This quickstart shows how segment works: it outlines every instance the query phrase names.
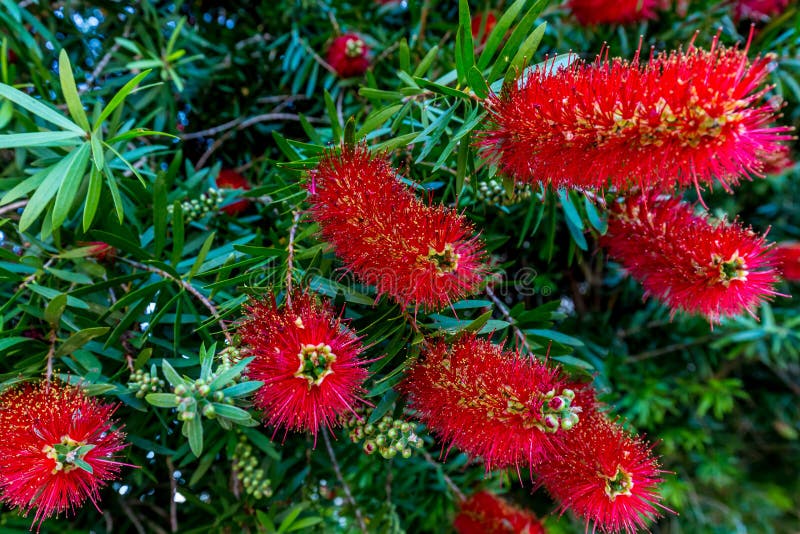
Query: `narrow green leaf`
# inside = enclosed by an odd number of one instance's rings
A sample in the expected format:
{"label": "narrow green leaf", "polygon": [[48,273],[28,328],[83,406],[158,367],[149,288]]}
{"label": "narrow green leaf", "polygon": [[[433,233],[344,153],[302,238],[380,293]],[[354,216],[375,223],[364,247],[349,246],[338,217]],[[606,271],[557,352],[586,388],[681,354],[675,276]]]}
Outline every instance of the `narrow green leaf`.
{"label": "narrow green leaf", "polygon": [[546,23],[541,23],[527,38],[517,52],[510,64],[503,79],[507,82],[515,78],[520,71],[524,68],[525,63],[531,61],[544,35],[546,27]]}
{"label": "narrow green leaf", "polygon": [[67,305],[67,295],[62,293],[52,298],[46,307],[43,316],[45,321],[55,328],[58,324]]}
{"label": "narrow green leaf", "polygon": [[4,195],[0,201],[0,205],[5,205],[26,195],[31,191],[35,190],[49,175],[53,167],[49,167],[34,174],[18,184]]}
{"label": "narrow green leaf", "polygon": [[102,170],[105,163],[105,158],[101,131],[90,133],[90,139],[92,154],[92,158],[95,166],[98,170]]}
{"label": "narrow green leaf", "polygon": [[356,139],[361,139],[391,118],[398,111],[403,108],[404,104],[394,104],[374,111],[364,120],[364,122],[361,127],[355,135]]}
{"label": "narrow green leaf", "polygon": [[223,417],[227,418],[237,423],[247,423],[253,419],[249,412],[243,409],[230,405],[218,403],[212,403],[212,404],[217,415]]}
{"label": "narrow green leaf", "polygon": [[413,73],[413,77],[420,77],[424,76],[430,68],[435,58],[438,53],[439,49],[438,45],[435,45],[429,50],[417,66]]}
{"label": "narrow green leaf", "polygon": [[537,0],[514,29],[496,60],[487,79],[490,84],[506,73],[515,53],[520,50],[523,42],[529,34],[530,30],[537,18],[548,2],[548,0]]}
{"label": "narrow green leaf", "polygon": [[162,408],[176,408],[179,404],[179,400],[176,394],[170,393],[153,393],[146,395],[145,400],[151,405]]}
{"label": "narrow green leaf", "polygon": [[410,53],[408,43],[405,37],[400,42],[398,52],[399,59],[400,69],[407,72],[410,72]]}
{"label": "narrow green leaf", "polygon": [[66,219],[76,198],[78,189],[83,181],[85,175],[86,167],[89,163],[90,151],[89,143],[85,143],[76,151],[76,157],[72,159],[70,165],[65,169],[63,179],[58,191],[53,209],[52,222],[54,228],[60,227]]}
{"label": "narrow green leaf", "polygon": [[329,92],[325,89],[324,94],[324,99],[327,113],[329,117],[331,124],[332,136],[334,141],[337,142],[342,138],[342,126],[339,121],[335,103]]}
{"label": "narrow green leaf", "polygon": [[74,465],[87,472],[91,474],[93,473],[93,467],[88,463],[84,460],[79,457],[77,457],[73,459],[73,461]]}
{"label": "narrow green leaf", "polygon": [[481,72],[474,64],[467,72],[467,80],[475,95],[482,99],[487,97],[489,94],[489,88]]}
{"label": "narrow green leaf", "polygon": [[[41,132],[23,133],[0,135],[0,149],[16,148],[34,146],[62,146],[76,144],[77,138],[82,137],[81,133],[70,131],[58,131],[56,132]],[[72,139],[73,142],[66,143]]]}
{"label": "narrow green leaf", "polygon": [[51,108],[41,102],[14,88],[6,84],[0,83],[0,97],[4,97],[43,119],[65,130],[77,133],[79,135],[86,134],[82,128]]}
{"label": "narrow green leaf", "polygon": [[343,140],[345,145],[351,147],[355,146],[357,138],[355,127],[355,120],[351,115],[347,120],[345,124],[344,135]]}
{"label": "narrow green leaf", "polygon": [[106,183],[108,186],[111,193],[118,220],[121,224],[124,221],[124,207],[121,195],[118,188],[115,177],[107,162],[105,166],[104,165]]}
{"label": "narrow green leaf", "polygon": [[102,111],[95,122],[93,130],[98,131],[104,122],[119,105],[123,103],[126,98],[151,71],[152,70],[145,70],[137,75],[124,85],[114,96]]}
{"label": "narrow green leaf", "polygon": [[83,130],[88,132],[90,128],[86,114],[81,103],[69,58],[66,49],[62,49],[59,55],[59,75],[62,91],[71,117]]}
{"label": "narrow green leaf", "polygon": [[90,328],[87,328],[74,333],[55,351],[55,356],[59,357],[70,353],[86,344],[90,340],[104,335],[109,331],[109,327],[94,327]]}
{"label": "narrow green leaf", "polygon": [[20,231],[25,231],[40,215],[45,209],[50,201],[60,189],[63,180],[67,172],[82,153],[88,155],[87,148],[89,147],[85,144],[79,149],[73,150],[68,154],[58,163],[51,167],[48,174],[31,197],[20,219],[19,226]]}
{"label": "narrow green leaf", "polygon": [[168,361],[164,360],[162,366],[162,371],[164,375],[167,380],[173,387],[184,383],[184,381],[181,377]]}
{"label": "narrow green leaf", "polygon": [[184,422],[184,432],[188,438],[191,451],[197,458],[201,455],[203,448],[203,428],[202,421],[199,416],[196,415],[194,419]]}
{"label": "narrow green leaf", "polygon": [[218,389],[223,387],[230,382],[236,377],[240,375],[248,364],[255,358],[253,357],[248,357],[240,361],[235,365],[217,376],[209,385],[212,391],[216,391]]}
{"label": "narrow green leaf", "polygon": [[191,280],[199,270],[205,260],[205,256],[206,257],[213,244],[213,240],[217,232],[212,232],[206,239],[203,244],[186,278],[186,282],[190,282]]}
{"label": "narrow green leaf", "polygon": [[482,52],[477,62],[477,66],[482,72],[489,65],[494,54],[497,50],[512,24],[527,2],[527,0],[516,0],[512,5],[508,7],[504,13],[497,22],[494,28],[488,36]]}
{"label": "narrow green leaf", "polygon": [[89,229],[94,218],[98,207],[102,188],[102,176],[95,166],[90,169],[90,176],[86,199],[84,204],[83,219],[83,229],[85,233]]}

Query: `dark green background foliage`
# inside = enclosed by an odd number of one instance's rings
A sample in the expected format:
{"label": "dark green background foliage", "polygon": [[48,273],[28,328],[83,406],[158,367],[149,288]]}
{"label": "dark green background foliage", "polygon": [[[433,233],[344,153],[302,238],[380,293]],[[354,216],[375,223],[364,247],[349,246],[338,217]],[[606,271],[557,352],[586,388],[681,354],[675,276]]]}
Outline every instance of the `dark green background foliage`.
{"label": "dark green background foliage", "polygon": [[[579,29],[563,7],[521,0],[509,53],[471,54],[469,31],[458,32],[459,10],[455,1],[411,1],[406,5],[299,0],[240,2],[47,2],[0,0],[0,36],[18,60],[0,63],[2,80],[59,110],[61,124],[46,120],[28,101],[16,106],[0,97],[0,128],[3,134],[38,133],[33,137],[5,137],[0,149],[0,191],[7,195],[0,209],[0,387],[41,375],[52,346],[58,374],[118,401],[130,442],[128,462],[138,465],[104,491],[101,515],[88,504],[73,518],[48,521],[42,531],[185,532],[230,531],[358,531],[356,518],[322,439],[277,435],[262,427],[224,429],[215,421],[203,419],[205,446],[196,458],[172,410],[151,406],[128,390],[129,361],[138,369],[156,368],[163,379],[163,361],[190,378],[200,377],[201,345],[223,347],[225,339],[209,303],[229,326],[239,319],[247,295],[282,289],[293,213],[304,208],[303,173],[327,146],[341,141],[346,117],[355,117],[357,136],[388,150],[402,172],[440,202],[460,207],[476,224],[493,255],[497,297],[510,309],[510,317],[484,292],[439,314],[417,316],[426,334],[476,327],[514,344],[512,320],[538,352],[563,362],[572,373],[592,375],[605,400],[636,430],[655,440],[669,474],[663,487],[666,504],[681,514],[660,520],[655,532],[796,532],[800,526],[800,407],[800,321],[795,300],[781,297],[757,310],[758,320],[745,316],[711,328],[705,320],[679,314],[673,318],[597,250],[596,237],[605,229],[601,213],[582,195],[534,192],[533,199],[498,207],[479,200],[478,189],[493,176],[472,145],[483,114],[474,96],[525,66],[571,50],[591,59],[606,41],[612,54],[631,58],[643,34],[643,50],[684,46],[697,31],[696,43],[707,46],[719,27],[723,43],[743,42],[750,25],[733,23],[730,4],[693,0],[684,18],[673,10],[654,22],[627,28]],[[484,478],[483,467],[455,451],[439,466],[417,453],[410,459],[367,456],[340,431],[332,449],[357,504],[373,532],[446,532],[456,503],[443,475],[467,492],[485,485],[544,515],[554,509],[553,501],[511,472]],[[388,356],[373,364],[368,397],[383,412],[404,410],[394,388],[420,343],[398,307],[385,299],[373,306],[374,289],[350,283],[310,222],[301,217],[295,241],[295,279],[347,306],[347,315],[370,344],[369,357]],[[745,183],[732,195],[708,193],[703,197],[713,211],[737,216],[776,241],[800,239],[797,167],[781,176]],[[785,99],[784,124],[800,124],[800,19],[796,6],[759,29],[749,53],[776,53],[772,93]],[[238,169],[253,183],[251,209],[236,218],[214,213],[192,220],[179,206],[208,188],[221,167]],[[319,61],[333,35],[358,31],[372,49],[373,66],[363,79],[339,80]],[[231,475],[231,458],[242,431],[272,483],[273,496],[259,501],[245,496]],[[116,261],[95,261],[79,243],[104,240],[119,249]],[[583,526],[567,517],[546,519],[552,532],[580,532]],[[3,509],[0,528],[25,531],[31,522]],[[36,197],[33,178],[51,179],[52,195]],[[434,458],[442,446],[426,436],[426,448]],[[473,5],[472,12],[500,6]]]}

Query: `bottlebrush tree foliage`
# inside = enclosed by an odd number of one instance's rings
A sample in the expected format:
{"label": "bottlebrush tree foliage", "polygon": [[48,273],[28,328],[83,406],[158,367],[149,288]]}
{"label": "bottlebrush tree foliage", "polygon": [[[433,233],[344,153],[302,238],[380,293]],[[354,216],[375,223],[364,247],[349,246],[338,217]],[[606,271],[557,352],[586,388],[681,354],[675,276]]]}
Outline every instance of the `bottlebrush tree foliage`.
{"label": "bottlebrush tree foliage", "polygon": [[800,524],[800,319],[793,294],[800,279],[800,218],[796,131],[800,121],[800,7],[788,0],[598,0],[474,2],[463,0],[213,2],[0,2],[0,529],[4,532],[529,532],[794,532]]}

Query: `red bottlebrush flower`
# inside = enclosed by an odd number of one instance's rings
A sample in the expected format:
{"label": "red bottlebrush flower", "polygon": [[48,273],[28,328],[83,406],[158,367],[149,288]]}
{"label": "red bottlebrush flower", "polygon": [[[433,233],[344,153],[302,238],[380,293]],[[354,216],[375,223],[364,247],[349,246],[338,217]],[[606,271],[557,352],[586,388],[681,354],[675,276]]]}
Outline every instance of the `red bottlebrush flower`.
{"label": "red bottlebrush flower", "polygon": [[764,56],[748,62],[746,50],[720,48],[715,40],[710,52],[695,48],[652,56],[646,65],[639,65],[638,54],[633,62],[598,57],[593,64],[577,61],[553,71],[554,67],[539,68],[506,86],[500,95],[491,95],[486,102],[491,121],[482,141],[489,158],[516,181],[574,188],[604,188],[610,184],[622,191],[634,185],[644,189],[713,185],[715,178],[727,191],[743,177],[762,174],[764,155],[776,150],[782,140],[789,139],[789,128],[769,125],[776,119],[776,109],[762,102],[770,59]]}
{"label": "red bottlebrush flower", "polygon": [[474,494],[460,504],[459,511],[454,521],[453,526],[457,534],[546,534],[544,527],[532,512],[517,507],[497,496],[487,491],[481,491]]}
{"label": "red bottlebrush flower", "polygon": [[340,414],[353,411],[356,404],[363,402],[359,397],[364,391],[361,386],[368,375],[360,356],[363,351],[359,337],[344,326],[342,320],[334,315],[329,305],[320,303],[310,294],[297,292],[284,307],[278,308],[273,295],[262,301],[252,301],[247,308],[250,317],[237,329],[246,348],[244,355],[256,357],[248,366],[248,377],[265,383],[255,394],[254,404],[264,412],[265,423],[280,429],[311,432],[315,437],[321,426],[334,427]]}
{"label": "red bottlebrush flower", "polygon": [[445,207],[426,205],[398,180],[396,171],[385,158],[371,156],[367,147],[343,147],[341,154],[329,153],[322,158],[318,167],[312,174],[309,186],[312,216],[320,225],[322,237],[329,242],[348,268],[366,283],[376,286],[380,294],[387,294],[405,306],[411,304],[429,309],[439,309],[475,291],[485,271],[483,262],[485,254],[465,217]]}
{"label": "red bottlebrush flower", "polygon": [[72,512],[88,499],[98,508],[99,491],[108,481],[116,479],[123,464],[115,460],[116,453],[125,447],[123,433],[111,426],[115,424],[112,417],[118,405],[103,403],[93,397],[89,397],[80,389],[66,385],[41,383],[36,385],[27,384],[7,391],[0,395],[0,426],[3,430],[3,438],[0,442],[0,501],[18,509],[25,515],[34,510],[34,524],[41,524],[45,519],[63,512]]}
{"label": "red bottlebrush flower", "polygon": [[776,294],[772,288],[777,278],[772,251],[764,243],[765,239],[735,222],[721,221],[715,225],[705,216],[694,215],[693,206],[672,198],[664,200],[653,195],[634,197],[612,208],[607,232],[600,243],[607,248],[610,256],[618,260],[635,280],[641,283],[647,295],[652,295],[676,312],[680,310],[705,315],[713,325],[722,317],[739,314],[745,311],[752,314],[752,308]]}
{"label": "red bottlebrush flower", "polygon": [[368,58],[369,49],[365,42],[356,34],[345,34],[334,39],[328,49],[326,60],[341,78],[346,78],[364,75],[370,64]]}
{"label": "red bottlebrush flower", "polygon": [[781,174],[785,171],[793,167],[795,164],[791,156],[789,147],[785,145],[780,145],[776,151],[765,154],[762,159],[764,163],[763,174],[768,175],[776,175]]}
{"label": "red bottlebrush flower", "polygon": [[[216,179],[216,184],[219,189],[233,189],[246,191],[250,190],[250,185],[242,175],[231,169],[222,169],[219,173]],[[243,198],[220,208],[222,211],[231,216],[235,216],[246,210],[250,204],[250,199]]]}
{"label": "red bottlebrush flower", "polygon": [[562,513],[567,510],[593,524],[592,532],[598,531],[606,533],[625,531],[630,534],[660,515],[658,508],[670,511],[659,503],[660,498],[657,487],[661,480],[662,471],[650,445],[639,438],[630,436],[618,425],[610,421],[603,415],[597,412],[587,418],[570,434],[560,453],[551,457],[537,467],[537,472],[543,485],[560,504]]}
{"label": "red bottlebrush flower", "polygon": [[581,25],[590,26],[601,24],[628,24],[656,18],[656,11],[664,7],[663,0],[569,0],[567,5]]}
{"label": "red bottlebrush flower", "polygon": [[[496,25],[497,21],[495,14],[490,11],[482,13],[474,15],[471,19],[471,30],[473,38],[477,39],[479,36],[481,45],[485,44],[488,37]],[[481,32],[481,27],[483,24],[483,32]]]}
{"label": "red bottlebrush flower", "polygon": [[79,242],[80,246],[90,247],[87,254],[99,261],[113,261],[116,256],[116,249],[107,243],[100,241],[94,241],[90,242]]}
{"label": "red bottlebrush flower", "polygon": [[736,20],[747,19],[755,21],[767,21],[771,18],[783,12],[789,6],[789,0],[735,0],[734,15]]}
{"label": "red bottlebrush flower", "polygon": [[402,387],[409,396],[410,405],[432,433],[437,435],[450,446],[454,446],[471,455],[483,457],[487,470],[512,466],[535,465],[549,452],[557,448],[560,441],[578,422],[581,412],[594,409],[594,394],[587,388],[568,383],[558,368],[550,368],[540,361],[522,357],[519,353],[507,351],[487,340],[468,333],[450,346],[439,340],[424,350],[420,361],[410,370]]}
{"label": "red bottlebrush flower", "polygon": [[796,242],[785,242],[778,244],[775,250],[777,264],[783,276],[786,280],[795,282],[800,281],[800,243]]}

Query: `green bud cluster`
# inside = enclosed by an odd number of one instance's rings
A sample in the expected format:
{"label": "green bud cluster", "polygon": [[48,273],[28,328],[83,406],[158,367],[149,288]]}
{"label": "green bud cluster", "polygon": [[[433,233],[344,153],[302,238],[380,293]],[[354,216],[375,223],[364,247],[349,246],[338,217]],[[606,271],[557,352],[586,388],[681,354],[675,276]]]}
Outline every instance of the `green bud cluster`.
{"label": "green bud cluster", "polygon": [[197,411],[194,406],[200,407],[200,413],[205,417],[213,420],[216,416],[215,408],[211,402],[222,403],[229,405],[234,405],[234,399],[226,396],[222,391],[217,391],[212,394],[211,389],[209,385],[222,370],[218,369],[209,379],[198,378],[188,385],[180,384],[174,387],[173,392],[178,398],[178,420],[185,421],[193,420],[196,416]]}
{"label": "green bud cluster", "polygon": [[556,395],[555,390],[551,390],[544,395],[542,408],[541,412],[542,424],[540,425],[545,432],[554,433],[560,429],[567,430],[571,430],[579,421],[578,413],[582,411],[580,407],[570,405],[575,397],[574,391],[568,388],[564,388],[560,395]]}
{"label": "green bud cluster", "polygon": [[254,454],[252,445],[248,442],[245,436],[241,436],[233,454],[233,464],[235,468],[235,473],[238,479],[241,483],[247,495],[254,497],[255,499],[268,498],[272,496],[273,492],[270,479],[266,478],[264,470],[258,467],[259,462],[258,458]]}
{"label": "green bud cluster", "polygon": [[354,444],[363,441],[362,448],[366,454],[371,455],[377,452],[385,459],[391,459],[399,454],[404,458],[409,458],[412,454],[414,449],[419,449],[423,447],[423,441],[415,432],[415,425],[406,421],[395,419],[388,415],[384,416],[380,421],[374,424],[368,422],[372,409],[358,408],[355,413],[344,419],[343,424],[349,431],[349,438]]}
{"label": "green bud cluster", "polygon": [[[210,213],[214,213],[218,211],[222,201],[222,197],[219,191],[213,188],[209,188],[206,192],[201,194],[197,199],[186,200],[181,203],[182,210],[185,220],[197,220],[201,219]],[[172,204],[166,207],[170,215],[174,210]]]}
{"label": "green bud cluster", "polygon": [[148,394],[162,391],[165,386],[165,381],[159,378],[154,365],[149,372],[142,369],[135,370],[132,374],[127,385],[128,389],[134,392],[137,398],[143,398]]}
{"label": "green bud cluster", "polygon": [[486,182],[482,182],[478,183],[477,199],[487,205],[497,207],[513,205],[529,199],[532,195],[532,190],[529,184],[524,184],[515,183],[513,196],[509,197],[502,182],[495,179],[491,179]]}

